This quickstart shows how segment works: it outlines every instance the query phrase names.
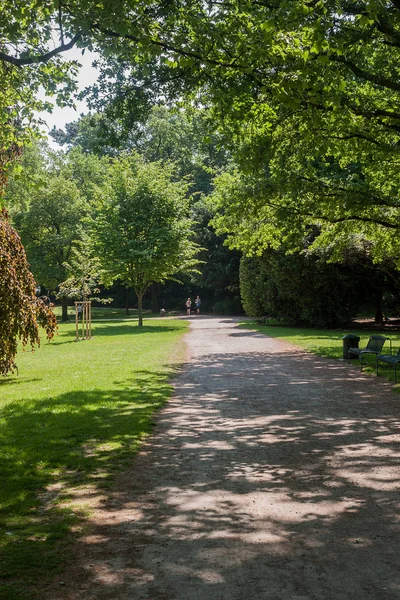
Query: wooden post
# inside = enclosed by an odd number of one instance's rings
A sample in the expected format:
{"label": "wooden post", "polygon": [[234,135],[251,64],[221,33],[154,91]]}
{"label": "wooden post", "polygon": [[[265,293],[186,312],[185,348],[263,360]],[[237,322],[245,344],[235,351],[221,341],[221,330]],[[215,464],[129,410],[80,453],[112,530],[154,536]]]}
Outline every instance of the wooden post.
{"label": "wooden post", "polygon": [[85,316],[86,334],[86,339],[89,339],[89,302],[85,302]]}
{"label": "wooden post", "polygon": [[78,304],[79,303],[75,302],[76,320],[76,336],[75,341],[78,341],[79,339],[79,326],[78,309]]}
{"label": "wooden post", "polygon": [[[91,301],[75,301],[76,319],[76,342],[80,339],[86,340],[91,338]],[[82,328],[82,336],[80,337],[79,333],[80,325]],[[81,324],[79,317],[81,313],[82,319]]]}
{"label": "wooden post", "polygon": [[91,339],[92,320],[91,322],[91,304],[90,302],[89,309],[89,335]]}

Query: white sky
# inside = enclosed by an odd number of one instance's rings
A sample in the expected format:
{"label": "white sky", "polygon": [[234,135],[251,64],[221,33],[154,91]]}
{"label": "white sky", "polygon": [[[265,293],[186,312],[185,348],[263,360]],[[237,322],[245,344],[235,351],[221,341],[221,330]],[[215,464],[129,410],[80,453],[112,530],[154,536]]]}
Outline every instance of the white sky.
{"label": "white sky", "polygon": [[[54,98],[46,98],[55,105],[52,113],[44,112],[39,114],[40,118],[47,124],[41,127],[46,134],[49,131],[55,126],[63,129],[66,123],[77,120],[82,113],[89,112],[85,101],[76,101],[76,110],[68,107],[62,108],[56,106]],[[79,84],[79,91],[92,84],[97,80],[97,71],[91,66],[93,61],[97,58],[96,54],[86,50],[84,56],[81,49],[73,48],[64,54],[65,58],[69,60],[77,60],[82,66],[79,72],[78,80]]]}

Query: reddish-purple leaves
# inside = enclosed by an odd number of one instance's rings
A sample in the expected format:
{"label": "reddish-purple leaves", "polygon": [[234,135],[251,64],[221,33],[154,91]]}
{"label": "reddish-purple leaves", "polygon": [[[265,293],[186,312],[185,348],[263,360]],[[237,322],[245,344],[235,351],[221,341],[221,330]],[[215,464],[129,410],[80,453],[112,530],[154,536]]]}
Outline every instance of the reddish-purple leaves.
{"label": "reddish-purple leaves", "polygon": [[35,281],[31,273],[24,248],[17,233],[10,224],[7,213],[4,208],[0,213],[0,374],[5,375],[10,372],[16,371],[15,357],[17,352],[18,340],[22,341],[23,346],[30,344],[32,350],[35,345],[40,345],[39,330],[39,325],[45,328],[48,340],[53,338],[57,328],[57,321],[51,305],[44,300],[36,297],[36,286]]}

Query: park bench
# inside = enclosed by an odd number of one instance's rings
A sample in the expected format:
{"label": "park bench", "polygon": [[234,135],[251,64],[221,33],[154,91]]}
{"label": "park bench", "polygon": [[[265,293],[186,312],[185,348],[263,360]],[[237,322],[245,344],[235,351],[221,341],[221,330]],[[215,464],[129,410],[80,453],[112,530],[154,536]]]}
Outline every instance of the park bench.
{"label": "park bench", "polygon": [[399,349],[396,355],[392,355],[378,354],[376,357],[376,372],[378,376],[378,367],[379,361],[383,362],[384,363],[392,365],[394,368],[394,380],[396,384],[396,372],[397,364],[400,363],[400,349]]}
{"label": "park bench", "polygon": [[349,348],[348,353],[348,361],[350,364],[350,353],[359,357],[361,367],[362,365],[363,356],[368,354],[372,354],[378,356],[382,351],[383,346],[386,340],[390,340],[390,355],[391,353],[391,339],[384,336],[378,335],[372,335],[369,339],[366,348]]}

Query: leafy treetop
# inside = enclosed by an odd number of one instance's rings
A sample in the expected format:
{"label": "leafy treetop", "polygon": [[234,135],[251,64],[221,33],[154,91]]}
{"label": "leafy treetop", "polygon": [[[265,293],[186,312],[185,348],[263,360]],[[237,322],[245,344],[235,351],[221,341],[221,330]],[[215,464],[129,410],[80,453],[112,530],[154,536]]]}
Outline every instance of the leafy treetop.
{"label": "leafy treetop", "polygon": [[93,240],[103,268],[103,279],[106,284],[118,279],[127,287],[133,287],[138,298],[139,325],[142,325],[142,298],[151,283],[173,279],[180,273],[189,273],[195,270],[199,261],[195,258],[199,248],[192,238],[191,223],[188,216],[189,199],[186,194],[187,184],[181,181],[176,182],[172,181],[173,165],[157,163],[147,163],[137,155],[129,155],[116,158],[110,168],[109,175],[101,192],[98,212],[93,222]]}

